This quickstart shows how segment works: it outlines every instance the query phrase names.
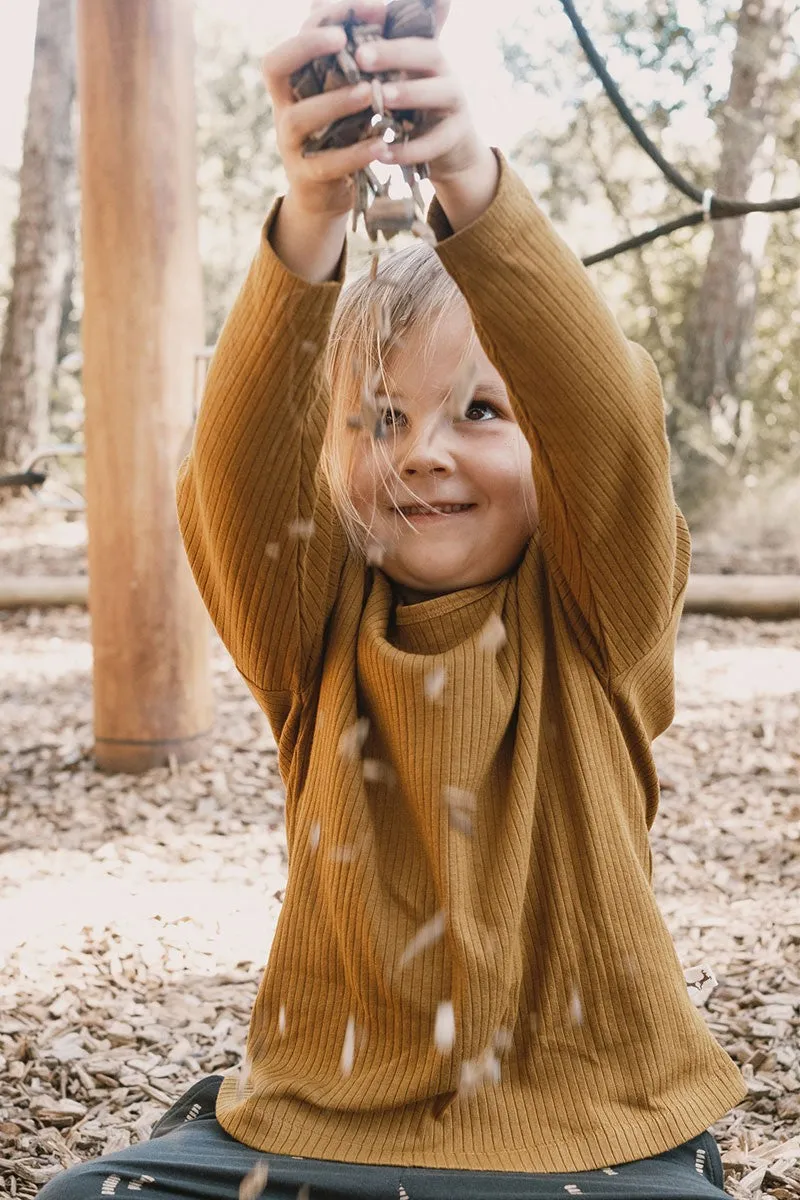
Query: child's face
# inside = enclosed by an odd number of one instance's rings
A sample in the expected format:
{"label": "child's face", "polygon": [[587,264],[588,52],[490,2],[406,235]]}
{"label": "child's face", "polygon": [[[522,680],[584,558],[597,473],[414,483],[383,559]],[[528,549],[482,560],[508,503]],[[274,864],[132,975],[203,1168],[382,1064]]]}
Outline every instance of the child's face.
{"label": "child's face", "polygon": [[[386,374],[395,414],[386,406],[386,439],[382,444],[396,474],[387,468],[381,452],[362,442],[356,450],[350,485],[352,501],[384,554],[381,565],[407,604],[491,581],[510,572],[517,563],[538,523],[530,450],[514,416],[503,381],[476,339],[472,354],[476,375],[471,400],[465,400],[463,420],[452,417],[445,403],[455,380],[464,373],[464,352],[472,332],[468,312],[459,308],[442,317],[432,336],[423,329],[411,329],[387,359]],[[467,511],[448,514],[402,516],[396,509],[422,501],[434,506],[446,504],[471,505]]]}

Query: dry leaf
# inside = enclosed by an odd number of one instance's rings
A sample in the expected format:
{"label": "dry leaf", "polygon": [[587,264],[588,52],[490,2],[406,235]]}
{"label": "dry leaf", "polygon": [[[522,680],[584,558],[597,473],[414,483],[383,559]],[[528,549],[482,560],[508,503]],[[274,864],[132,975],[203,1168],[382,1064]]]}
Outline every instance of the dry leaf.
{"label": "dry leaf", "polygon": [[445,1053],[451,1050],[454,1044],[456,1035],[454,1007],[452,1001],[443,1001],[438,1006],[435,1019],[434,1040],[437,1050],[441,1053]]}
{"label": "dry leaf", "polygon": [[430,945],[434,944],[444,935],[446,924],[446,915],[444,910],[439,910],[433,918],[423,925],[414,937],[408,943],[399,960],[399,965],[404,966]]}
{"label": "dry leaf", "polygon": [[351,1015],[348,1020],[341,1054],[340,1067],[341,1073],[346,1077],[351,1074],[353,1067],[355,1051],[355,1018]]}
{"label": "dry leaf", "polygon": [[267,1162],[258,1161],[248,1174],[246,1174],[239,1185],[238,1200],[255,1200],[264,1193],[268,1179],[268,1166]]}

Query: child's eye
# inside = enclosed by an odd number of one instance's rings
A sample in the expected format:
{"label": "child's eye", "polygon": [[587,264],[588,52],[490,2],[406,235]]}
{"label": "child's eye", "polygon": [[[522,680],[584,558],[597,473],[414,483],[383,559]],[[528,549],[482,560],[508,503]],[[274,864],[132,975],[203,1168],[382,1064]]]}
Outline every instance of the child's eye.
{"label": "child's eye", "polygon": [[[499,416],[498,410],[489,401],[473,399],[466,410],[465,416],[468,420],[471,413],[476,410],[485,410],[495,417]],[[478,420],[471,423],[481,423]]]}
{"label": "child's eye", "polygon": [[397,409],[386,408],[381,413],[380,419],[385,428],[396,428],[401,425],[405,420],[404,415]]}

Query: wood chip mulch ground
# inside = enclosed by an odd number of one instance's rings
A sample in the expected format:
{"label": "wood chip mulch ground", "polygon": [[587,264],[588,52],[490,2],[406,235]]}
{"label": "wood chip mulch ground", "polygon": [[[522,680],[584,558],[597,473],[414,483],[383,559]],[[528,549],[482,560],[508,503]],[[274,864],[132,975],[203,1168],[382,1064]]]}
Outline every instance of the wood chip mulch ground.
{"label": "wood chip mulch ground", "polygon": [[[272,739],[265,720],[219,644],[214,647],[216,738],[204,760],[135,777],[101,775],[92,766],[89,621],[85,609],[0,612],[0,1187],[10,1196],[30,1197],[62,1168],[144,1139],[163,1110],[202,1074],[235,1068],[242,1057],[249,1014],[281,904],[286,870],[281,787]],[[700,1009],[716,1038],[742,1069],[750,1090],[746,1100],[711,1128],[722,1150],[730,1196],[800,1199],[800,622],[764,623],[686,616],[677,653],[678,709],[674,726],[655,744],[663,797],[652,833],[657,896],[686,973],[706,965],[719,982]],[[73,573],[82,548],[74,523],[28,520],[22,532],[0,534],[0,571],[11,563]]]}

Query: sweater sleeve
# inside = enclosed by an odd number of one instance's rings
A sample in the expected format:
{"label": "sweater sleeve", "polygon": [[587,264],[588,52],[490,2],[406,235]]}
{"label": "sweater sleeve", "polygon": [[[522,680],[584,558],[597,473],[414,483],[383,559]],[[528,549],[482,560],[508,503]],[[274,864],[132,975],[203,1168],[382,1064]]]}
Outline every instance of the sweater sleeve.
{"label": "sweater sleeve", "polygon": [[247,681],[266,693],[300,690],[321,654],[323,634],[346,553],[346,541],[317,466],[327,419],[327,398],[320,368],[344,268],[344,254],[336,281],[312,285],[289,273],[270,246],[269,235],[280,205],[278,199],[265,225],[260,247],[221,334],[212,361],[190,453],[179,470],[177,493],[180,528],[193,574],[217,630]]}
{"label": "sweater sleeve", "polygon": [[653,360],[641,347],[628,341],[581,264],[534,201],[520,179],[499,154],[500,178],[497,194],[488,209],[474,223],[454,234],[437,199],[428,217],[438,237],[440,258],[466,298],[481,343],[504,379],[515,414],[530,446],[539,508],[538,536],[544,558],[581,647],[608,680],[628,670],[661,638],[689,575],[690,541],[686,523],[674,500],[662,388]]}

